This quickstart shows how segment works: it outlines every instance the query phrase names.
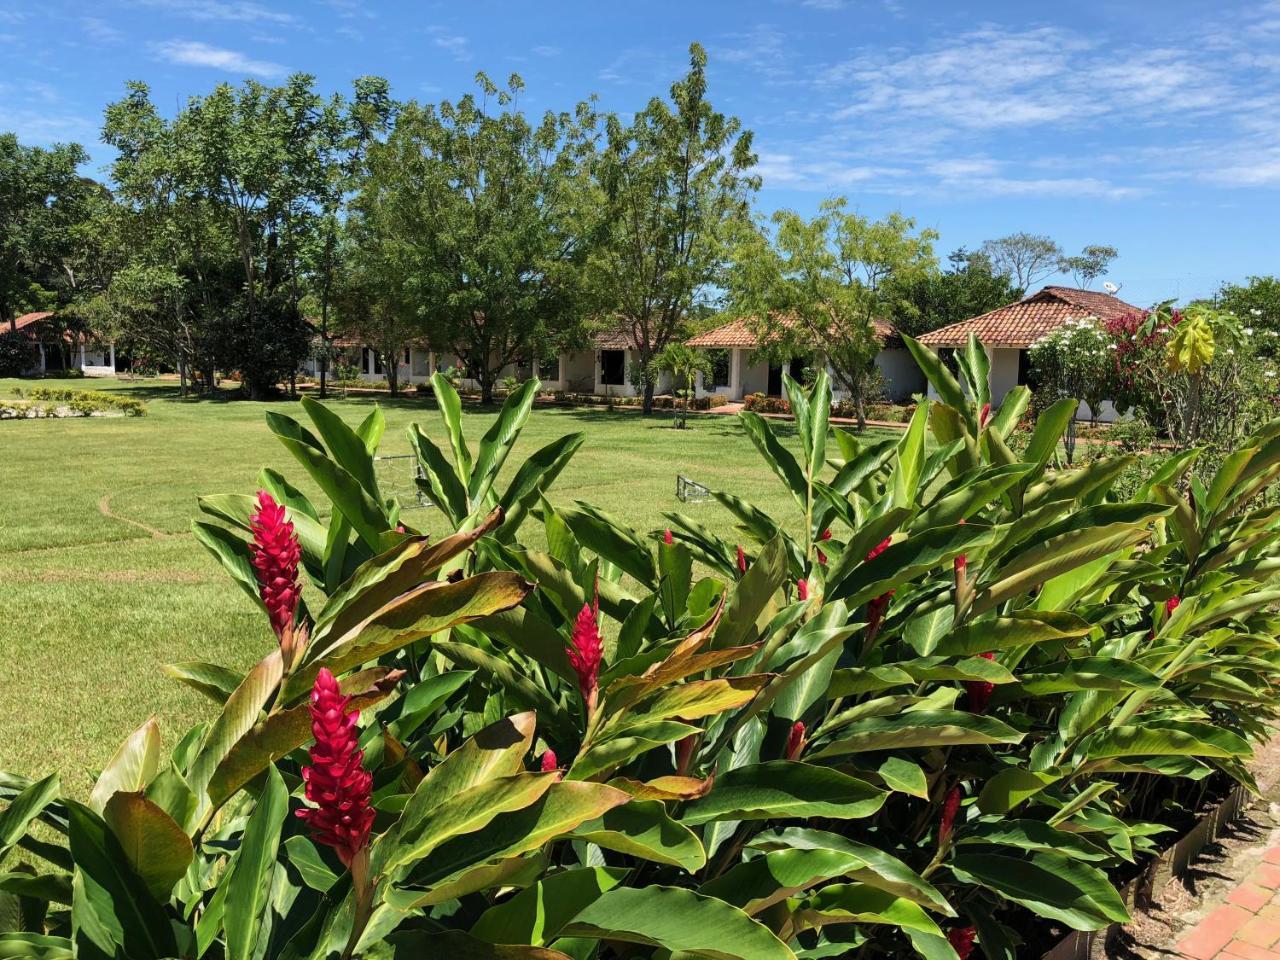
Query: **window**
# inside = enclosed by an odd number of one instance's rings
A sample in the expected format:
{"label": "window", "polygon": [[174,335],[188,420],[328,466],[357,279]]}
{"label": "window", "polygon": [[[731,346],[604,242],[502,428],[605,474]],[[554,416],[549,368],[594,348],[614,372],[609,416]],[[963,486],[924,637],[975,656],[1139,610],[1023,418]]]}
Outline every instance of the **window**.
{"label": "window", "polygon": [[600,354],[601,380],[602,384],[609,386],[619,386],[625,384],[625,352],[621,350],[602,350]]}
{"label": "window", "polygon": [[403,363],[407,365],[411,363],[411,353],[410,348],[404,348],[404,356]]}
{"label": "window", "polygon": [[381,354],[376,350],[372,350],[373,364],[373,374],[384,374],[384,368]]}
{"label": "window", "polygon": [[554,353],[539,359],[538,364],[540,380],[548,381],[558,381],[561,379],[560,364],[560,357],[558,353]]}
{"label": "window", "polygon": [[362,373],[368,374],[372,372],[372,351],[367,347],[362,347],[361,352],[361,369]]}
{"label": "window", "polygon": [[731,355],[729,350],[712,350],[710,358],[712,369],[711,385],[713,389],[730,386],[731,380]]}
{"label": "window", "polygon": [[1018,351],[1018,364],[1017,383],[1028,387],[1034,392],[1037,386],[1036,379],[1031,366],[1031,358],[1030,351],[1026,349],[1022,349]]}

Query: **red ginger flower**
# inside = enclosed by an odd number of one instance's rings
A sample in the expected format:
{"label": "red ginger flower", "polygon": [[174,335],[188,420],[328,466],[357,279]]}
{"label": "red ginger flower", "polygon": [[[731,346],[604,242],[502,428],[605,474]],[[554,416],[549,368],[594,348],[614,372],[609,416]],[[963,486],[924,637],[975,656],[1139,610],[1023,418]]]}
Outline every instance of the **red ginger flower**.
{"label": "red ginger flower", "polygon": [[973,953],[976,934],[975,928],[970,926],[954,927],[948,931],[947,939],[953,949],[961,960],[967,960]]}
{"label": "red ginger flower", "polygon": [[1166,618],[1172,615],[1175,610],[1180,606],[1181,598],[1175,595],[1169,598],[1165,603],[1165,612]]}
{"label": "red ginger flower", "polygon": [[736,555],[736,562],[738,571],[740,575],[745,575],[748,567],[747,559],[744,551],[742,547],[738,544]]}
{"label": "red ginger flower", "polygon": [[939,845],[946,843],[952,832],[956,818],[960,808],[961,800],[961,791],[959,785],[951,787],[943,801],[943,807],[938,830],[938,839]]}
{"label": "red ginger flower", "polygon": [[[822,531],[818,538],[819,542],[832,539],[832,530],[828,527]],[[821,549],[817,549],[817,558],[819,563],[825,565],[827,562],[827,557]]]}
{"label": "red ginger flower", "polygon": [[302,770],[306,798],[317,806],[297,811],[298,817],[306,821],[315,840],[334,847],[343,863],[349,867],[357,854],[367,846],[375,814],[370,805],[372,777],[362,766],[363,752],[357,748],[356,725],[359,711],[345,711],[350,698],[342,695],[337,681],[327,668],[322,668],[316,678],[311,695],[312,730],[315,742],[310,751],[311,764]]}
{"label": "red ginger flower", "polygon": [[293,621],[300,599],[301,586],[297,575],[301,552],[293,523],[286,519],[286,511],[266,490],[259,490],[257,498],[258,510],[249,518],[254,540],[250,548],[261,599],[266,607],[273,627],[278,637],[282,637]]}
{"label": "red ginger flower", "polygon": [[807,601],[809,597],[809,587],[807,579],[801,579],[797,581],[797,596],[799,601]]}
{"label": "red ginger flower", "polygon": [[890,590],[870,600],[868,604],[867,631],[868,637],[874,638],[878,631],[891,600],[894,595],[895,590]]}
{"label": "red ginger flower", "polygon": [[663,543],[670,545],[674,543],[674,539],[672,531],[668,528],[664,530],[663,539]]}
{"label": "red ginger flower", "polygon": [[985,428],[989,421],[991,416],[991,404],[988,402],[981,408],[979,416],[979,428],[981,429]]}
{"label": "red ginger flower", "polygon": [[806,743],[806,725],[801,721],[796,721],[790,729],[786,743],[785,756],[787,760],[797,760]]}
{"label": "red ginger flower", "polygon": [[[969,712],[977,714],[986,713],[995,684],[987,681],[965,681],[964,686],[967,692],[967,705]],[[994,653],[988,652],[979,655],[981,658],[994,661],[995,657]]]}
{"label": "red ginger flower", "polygon": [[603,653],[602,640],[597,622],[598,614],[598,594],[593,605],[585,603],[577,617],[570,644],[566,651],[569,661],[577,676],[580,690],[589,715],[594,712],[597,694],[599,673]]}
{"label": "red ginger flower", "polygon": [[892,543],[892,534],[883,540],[869,551],[866,555],[864,562],[869,562],[873,560],[885,551]]}
{"label": "red ginger flower", "polygon": [[545,773],[555,771],[558,765],[556,754],[549,747],[542,755],[540,761],[540,770]]}

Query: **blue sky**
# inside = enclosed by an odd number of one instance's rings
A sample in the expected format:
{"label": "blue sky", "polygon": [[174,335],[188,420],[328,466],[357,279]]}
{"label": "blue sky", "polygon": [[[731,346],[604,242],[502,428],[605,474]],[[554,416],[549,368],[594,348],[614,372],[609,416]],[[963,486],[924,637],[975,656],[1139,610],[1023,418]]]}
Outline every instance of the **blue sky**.
{"label": "blue sky", "polygon": [[313,73],[325,89],[342,89],[358,74],[384,74],[400,98],[453,98],[470,89],[475,71],[524,76],[527,109],[562,108],[593,92],[607,110],[633,111],[683,71],[689,41],[708,47],[712,101],[754,129],[764,183],[759,206],[810,211],[826,196],[843,194],[870,216],[898,210],[941,232],[940,253],[1020,229],[1052,235],[1071,253],[1087,243],[1110,243],[1122,252],[1110,276],[1135,303],[1208,294],[1221,282],[1280,270],[1280,4],[1132,0],[1126,3],[914,2],[908,0],[742,0],[738,2],[415,2],[195,0],[8,0],[0,5],[0,126],[33,143],[80,139],[99,165],[110,159],[97,137],[103,105],[121,94],[126,79],[145,79],[161,107],[246,75],[274,81],[296,70]]}

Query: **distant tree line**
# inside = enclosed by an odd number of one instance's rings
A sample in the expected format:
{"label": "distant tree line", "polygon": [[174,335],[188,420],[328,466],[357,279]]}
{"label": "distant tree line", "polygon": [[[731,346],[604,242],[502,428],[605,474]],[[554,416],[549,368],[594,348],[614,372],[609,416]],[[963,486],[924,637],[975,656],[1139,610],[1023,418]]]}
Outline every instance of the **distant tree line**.
{"label": "distant tree line", "polygon": [[862,404],[877,347],[873,321],[887,321],[914,335],[1000,306],[1055,271],[1067,272],[1086,285],[1104,273],[1116,250],[1095,245],[1070,258],[1049,238],[1019,233],[951,254],[941,268],[933,250],[937,235],[898,213],[876,222],[853,212],[843,198],[827,202],[810,220],[788,210],[759,217],[752,206],[760,185],[750,131],[710,104],[703,48],[693,44],[687,74],[628,117],[600,111],[594,99],[536,117],[522,111],[520,76],[499,84],[480,72],[475,93],[434,104],[395,100],[381,77],[359,77],[346,94],[324,95],[310,75],[297,74],[279,86],[222,84],[167,117],[156,108],[146,83],[134,82],[106,109],[102,137],[118,154],[101,185],[78,173],[88,158],[81,146],[25,147],[10,133],[0,137],[0,322],[10,326],[23,310],[57,308],[58,323],[115,340],[131,353],[177,371],[184,389],[212,390],[217,371],[236,371],[249,397],[264,397],[291,379],[308,355],[318,358],[323,391],[339,334],[357,336],[380,353],[394,390],[403,348],[417,341],[459,358],[490,400],[503,369],[584,345],[600,326],[621,327],[637,345],[646,411],[651,409],[657,357],[720,308],[751,315],[773,350],[828,357],[840,383]]}

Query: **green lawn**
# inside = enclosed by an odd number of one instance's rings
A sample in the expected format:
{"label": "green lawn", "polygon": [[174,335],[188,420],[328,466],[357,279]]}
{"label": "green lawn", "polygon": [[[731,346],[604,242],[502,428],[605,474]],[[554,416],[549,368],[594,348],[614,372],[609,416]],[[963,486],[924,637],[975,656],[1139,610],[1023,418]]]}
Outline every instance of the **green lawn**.
{"label": "green lawn", "polygon": [[[188,533],[199,493],[253,491],[258,468],[273,465],[309,492],[302,470],[274,439],[262,420],[268,408],[302,417],[296,404],[181,400],[171,382],[43,381],[48,386],[122,390],[149,402],[149,415],[139,419],[105,418],[0,422],[0,687],[9,695],[0,728],[0,767],[32,774],[60,770],[68,786],[79,793],[122,738],[152,714],[159,716],[169,746],[192,721],[210,715],[209,703],[159,673],[161,663],[199,658],[241,667],[260,657],[273,641],[266,623]],[[732,416],[698,418],[684,431],[671,430],[669,419],[595,409],[535,410],[512,460],[567,432],[586,431],[587,441],[551,491],[552,502],[583,498],[645,532],[662,526],[661,512],[683,508],[725,536],[733,536],[728,514],[714,503],[681,505],[673,493],[677,472],[746,498],[779,516],[793,516],[793,505]],[[425,400],[380,398],[389,424],[382,453],[407,454],[406,427],[414,421],[443,443],[438,412]],[[352,424],[365,416],[375,399],[362,397],[333,403]],[[466,428],[473,442],[493,420],[494,410],[468,412]],[[428,510],[411,514],[417,525],[440,533]],[[31,383],[0,379],[0,396]],[[533,521],[525,529],[530,544],[542,539]],[[792,441],[788,424],[778,427]]]}

